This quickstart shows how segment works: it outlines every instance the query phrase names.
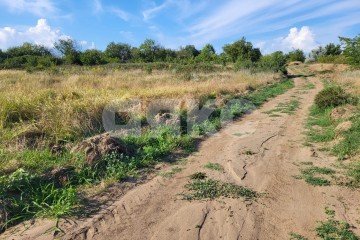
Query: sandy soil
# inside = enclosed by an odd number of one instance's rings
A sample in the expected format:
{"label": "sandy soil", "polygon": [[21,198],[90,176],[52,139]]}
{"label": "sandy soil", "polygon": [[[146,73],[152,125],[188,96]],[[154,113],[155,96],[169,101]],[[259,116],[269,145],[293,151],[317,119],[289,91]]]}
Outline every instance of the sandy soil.
{"label": "sandy soil", "polygon": [[[145,183],[130,190],[94,217],[80,220],[62,221],[60,226],[65,232],[60,239],[125,239],[137,240],[152,239],[156,240],[183,239],[289,239],[289,232],[294,232],[315,240],[317,221],[326,220],[324,209],[328,206],[335,210],[338,218],[347,221],[353,226],[359,226],[360,214],[359,203],[360,195],[357,191],[338,186],[320,187],[311,186],[303,180],[293,177],[300,173],[299,166],[300,162],[311,161],[320,166],[331,166],[336,160],[313,148],[304,146],[304,125],[311,105],[316,94],[323,87],[317,77],[295,78],[296,87],[288,92],[269,101],[259,109],[230,125],[201,143],[199,151],[188,157],[186,165],[180,165],[185,169],[171,178],[157,176]],[[209,177],[219,180],[247,187],[259,192],[261,196],[254,201],[224,198],[205,201],[184,201],[180,194],[185,192],[184,186],[189,182],[189,175],[199,171],[206,172]],[[54,222],[44,221],[22,231],[11,229],[2,236],[11,239],[53,239],[52,231],[45,232]],[[292,114],[281,114],[277,117],[264,113],[276,108],[277,104],[286,102],[297,98],[301,106]],[[212,171],[203,167],[207,162],[219,163],[224,167],[224,171]],[[310,90],[304,90],[304,86],[308,80],[317,86]],[[360,228],[353,228],[354,233],[360,234]],[[250,150],[253,154],[247,154]]]}

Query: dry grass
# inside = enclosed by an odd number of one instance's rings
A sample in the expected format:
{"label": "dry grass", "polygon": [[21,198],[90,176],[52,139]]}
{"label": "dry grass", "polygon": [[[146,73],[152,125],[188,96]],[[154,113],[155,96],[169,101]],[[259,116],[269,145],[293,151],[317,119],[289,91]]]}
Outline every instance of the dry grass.
{"label": "dry grass", "polygon": [[252,74],[246,71],[236,72],[193,73],[187,77],[170,71],[153,71],[152,75],[140,70],[108,70],[96,67],[89,70],[72,73],[68,72],[52,73],[42,72],[28,73],[24,71],[0,71],[0,141],[8,148],[17,149],[25,147],[26,143],[20,141],[21,137],[26,136],[26,138],[33,136],[37,139],[43,139],[41,145],[47,145],[56,143],[60,141],[72,142],[97,133],[103,131],[101,124],[101,116],[104,107],[113,100],[135,98],[148,100],[158,98],[200,97],[206,95],[237,94],[245,92],[250,87],[255,89],[262,85],[278,81],[278,75],[271,73],[260,73]]}
{"label": "dry grass", "polygon": [[344,86],[349,92],[355,95],[360,96],[360,70],[356,70],[352,71],[347,71],[336,73],[335,72],[334,81],[340,85]]}

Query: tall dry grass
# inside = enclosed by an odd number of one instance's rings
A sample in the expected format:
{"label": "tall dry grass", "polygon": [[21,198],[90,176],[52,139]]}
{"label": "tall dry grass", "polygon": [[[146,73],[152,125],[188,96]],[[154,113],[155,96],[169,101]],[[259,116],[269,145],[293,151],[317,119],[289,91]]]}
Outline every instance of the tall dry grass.
{"label": "tall dry grass", "polygon": [[0,140],[3,146],[14,149],[27,148],[29,144],[39,148],[39,143],[35,142],[30,139],[41,139],[41,146],[53,145],[59,142],[73,142],[103,131],[101,121],[103,108],[113,100],[137,98],[148,100],[158,98],[196,97],[211,95],[228,94],[240,94],[251,88],[255,89],[262,85],[278,81],[278,75],[273,73],[257,73],[253,74],[247,71],[235,72],[193,73],[180,74],[170,71],[153,71],[151,75],[141,70],[117,70],[95,68],[86,71],[53,73],[41,72],[30,73],[23,71],[0,71]]}

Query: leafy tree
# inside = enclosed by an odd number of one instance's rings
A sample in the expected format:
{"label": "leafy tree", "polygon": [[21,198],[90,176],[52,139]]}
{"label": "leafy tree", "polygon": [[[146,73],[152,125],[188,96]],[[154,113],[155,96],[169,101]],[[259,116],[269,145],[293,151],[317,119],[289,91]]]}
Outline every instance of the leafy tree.
{"label": "leafy tree", "polygon": [[341,46],[342,45],[337,44],[336,46],[334,43],[330,43],[325,46],[324,53],[327,56],[333,56],[340,55],[342,53]]}
{"label": "leafy tree", "polygon": [[200,51],[197,50],[194,45],[188,45],[184,47],[181,47],[179,51],[177,51],[177,54],[176,54],[179,59],[192,59],[196,57],[200,54]]}
{"label": "leafy tree", "polygon": [[202,62],[210,62],[215,61],[217,56],[214,47],[210,44],[206,44],[203,48],[200,53],[196,58],[197,61]]}
{"label": "leafy tree", "polygon": [[81,61],[84,65],[96,65],[103,64],[104,62],[103,58],[103,54],[101,51],[93,49],[89,50],[87,50],[80,55]]}
{"label": "leafy tree", "polygon": [[23,45],[15,47],[9,48],[6,52],[9,58],[15,57],[26,56],[50,56],[52,55],[50,51],[50,50],[43,46],[29,43],[24,43]]}
{"label": "leafy tree", "polygon": [[261,54],[259,49],[253,49],[253,46],[251,42],[247,42],[245,38],[243,36],[243,38],[231,44],[228,44],[223,47],[223,51],[230,57],[231,61],[235,63],[239,58],[242,60],[249,60],[256,61],[260,59]]}
{"label": "leafy tree", "polygon": [[56,50],[58,50],[63,56],[66,64],[79,64],[81,63],[80,58],[80,52],[77,45],[75,41],[71,39],[60,39],[59,41],[54,44]]}
{"label": "leafy tree", "polygon": [[357,36],[353,38],[350,38],[340,37],[340,40],[343,45],[344,45],[344,49],[343,53],[346,57],[349,64],[355,67],[359,68],[360,66],[360,35]]}
{"label": "leafy tree", "polygon": [[285,66],[287,61],[287,59],[286,55],[284,55],[282,51],[276,51],[276,52],[261,57],[261,58],[258,64],[259,67],[265,70],[271,70],[271,71],[287,73]]}
{"label": "leafy tree", "polygon": [[105,51],[105,56],[112,62],[122,62],[122,63],[130,61],[132,57],[131,46],[127,44],[121,43],[117,43],[111,42],[107,47]]}
{"label": "leafy tree", "polygon": [[292,51],[288,53],[288,58],[290,62],[297,61],[304,62],[306,58],[304,52],[302,50],[298,49],[293,51]]}
{"label": "leafy tree", "polygon": [[152,62],[156,61],[159,56],[159,51],[160,51],[162,47],[153,40],[151,39],[147,39],[140,45],[139,50],[139,55],[140,59],[144,62]]}

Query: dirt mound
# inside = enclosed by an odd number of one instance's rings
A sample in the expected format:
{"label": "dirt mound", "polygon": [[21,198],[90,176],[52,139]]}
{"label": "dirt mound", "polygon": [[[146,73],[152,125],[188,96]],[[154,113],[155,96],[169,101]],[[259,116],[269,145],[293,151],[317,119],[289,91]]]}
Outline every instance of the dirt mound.
{"label": "dirt mound", "polygon": [[331,114],[330,115],[333,120],[348,119],[356,112],[356,107],[348,104],[349,105],[340,106],[332,110]]}
{"label": "dirt mound", "polygon": [[85,154],[86,158],[86,163],[92,166],[99,162],[103,156],[113,153],[129,155],[133,152],[131,150],[121,139],[110,136],[110,134],[102,134],[88,139],[84,141],[79,144],[74,148],[73,148],[72,152],[81,152]]}

